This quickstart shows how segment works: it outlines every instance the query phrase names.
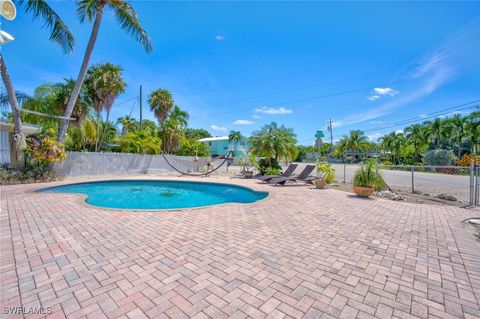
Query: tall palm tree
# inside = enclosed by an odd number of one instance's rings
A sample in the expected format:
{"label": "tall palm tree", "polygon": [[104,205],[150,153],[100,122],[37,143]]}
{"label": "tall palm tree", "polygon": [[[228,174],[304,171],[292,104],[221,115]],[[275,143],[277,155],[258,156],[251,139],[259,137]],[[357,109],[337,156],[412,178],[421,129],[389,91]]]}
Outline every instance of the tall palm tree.
{"label": "tall palm tree", "polygon": [[[44,27],[48,28],[50,32],[50,40],[60,45],[65,53],[73,51],[74,41],[73,35],[63,21],[47,3],[45,0],[29,0],[27,1],[19,1],[19,4],[24,7],[25,11],[33,15],[34,19],[39,18],[44,21]],[[0,53],[0,73],[5,86],[12,111],[14,126],[14,143],[11,149],[11,163],[14,168],[21,168],[24,164],[24,150],[26,146],[23,130],[23,126],[21,118],[19,101],[16,96],[14,87],[9,74],[4,58],[4,54]]]}
{"label": "tall palm tree", "polygon": [[148,102],[150,109],[154,114],[161,126],[162,126],[171,111],[174,107],[174,102],[171,94],[168,90],[164,89],[156,89],[149,94]]}
{"label": "tall palm tree", "polygon": [[362,151],[366,150],[369,146],[370,145],[368,139],[368,138],[364,133],[363,131],[359,130],[352,130],[347,137],[347,146],[349,150],[354,151]]}
{"label": "tall palm tree", "polygon": [[401,151],[406,142],[406,139],[404,134],[400,132],[391,132],[391,133],[381,138],[383,144],[385,149],[389,151],[393,154],[395,163],[398,164],[400,163]]}
{"label": "tall palm tree", "polygon": [[404,129],[405,135],[409,142],[411,142],[414,148],[415,155],[415,161],[419,162],[420,160],[420,147],[426,143],[427,139],[425,132],[424,126],[420,124],[414,124],[409,126]]}
{"label": "tall palm tree", "polygon": [[428,121],[424,122],[425,127],[426,126],[430,136],[431,136],[435,149],[438,149],[441,140],[444,135],[444,125],[445,125],[444,121],[440,118],[436,118],[432,121]]}
{"label": "tall palm tree", "polygon": [[470,139],[472,144],[472,152],[473,154],[477,154],[480,150],[480,112],[474,112],[469,116],[468,117],[468,122],[467,122],[465,127],[466,131],[466,133]]}
{"label": "tall palm tree", "polygon": [[240,142],[243,138],[242,133],[238,131],[232,131],[234,130],[230,131],[229,136],[228,134],[228,139],[229,143],[233,143],[234,149],[234,154],[236,151],[236,147],[238,142]]}
{"label": "tall palm tree", "polygon": [[[105,8],[113,11],[122,29],[131,34],[145,49],[148,52],[152,51],[152,46],[150,38],[141,25],[135,10],[127,1],[121,0],[79,0],[78,3],[77,13],[79,14],[81,22],[94,20],[92,29],[88,43],[76,82],[73,90],[68,102],[64,115],[66,117],[70,117],[82,86],[86,76],[90,60],[94,47],[102,20]],[[58,141],[63,142],[65,138],[65,134],[68,126],[68,120],[62,120],[60,124],[59,132],[57,137]]]}
{"label": "tall palm tree", "polygon": [[96,151],[99,151],[104,139],[105,134],[108,126],[110,112],[116,98],[119,94],[125,92],[126,84],[122,77],[122,67],[109,63],[105,63],[101,64],[98,64],[92,67],[89,76],[89,81],[91,84],[91,91],[92,91],[97,109],[97,117],[103,109],[106,111],[106,125],[104,127],[103,133],[99,142],[96,147]]}
{"label": "tall palm tree", "polygon": [[129,127],[133,125],[135,121],[135,119],[128,115],[122,117],[117,120],[117,124],[118,123],[122,125],[122,136],[124,136],[128,134]]}
{"label": "tall palm tree", "polygon": [[[53,86],[55,96],[55,106],[57,109],[57,113],[63,114],[65,110],[69,97],[73,89],[75,82],[72,78],[68,79],[64,79],[64,82],[58,83]],[[76,102],[73,109],[71,117],[77,119],[71,124],[77,125],[81,125],[90,111],[91,100],[86,91],[85,86],[82,86],[82,89]]]}
{"label": "tall palm tree", "polygon": [[466,117],[462,117],[460,114],[456,114],[456,115],[449,119],[448,120],[448,124],[451,129],[456,141],[457,145],[457,157],[459,160],[461,156],[462,146],[462,141],[466,134],[466,129],[467,119]]}
{"label": "tall palm tree", "polygon": [[281,158],[286,158],[293,155],[293,150],[296,146],[296,137],[292,130],[284,127],[284,126],[279,127],[275,122],[266,125],[258,131],[254,132],[250,138],[251,152],[257,156],[266,157],[271,165],[271,158],[277,160]]}
{"label": "tall palm tree", "polygon": [[171,113],[163,123],[161,130],[161,134],[163,142],[163,147],[164,151],[168,154],[177,149],[181,144],[185,138],[185,129],[188,123],[188,119],[189,117],[188,113],[182,110],[177,106],[175,106]]}

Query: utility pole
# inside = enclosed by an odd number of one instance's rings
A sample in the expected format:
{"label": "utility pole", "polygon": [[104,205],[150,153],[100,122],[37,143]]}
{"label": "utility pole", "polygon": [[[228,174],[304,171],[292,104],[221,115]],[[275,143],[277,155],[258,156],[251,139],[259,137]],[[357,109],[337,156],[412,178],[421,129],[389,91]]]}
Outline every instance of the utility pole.
{"label": "utility pole", "polygon": [[142,130],[143,125],[142,121],[143,122],[142,105],[142,85],[140,85],[139,99],[140,109],[140,130]]}
{"label": "utility pole", "polygon": [[328,125],[328,129],[330,133],[330,140],[331,144],[330,149],[330,154],[333,154],[333,128],[332,123],[335,122],[331,119],[329,119],[328,123],[329,123]]}

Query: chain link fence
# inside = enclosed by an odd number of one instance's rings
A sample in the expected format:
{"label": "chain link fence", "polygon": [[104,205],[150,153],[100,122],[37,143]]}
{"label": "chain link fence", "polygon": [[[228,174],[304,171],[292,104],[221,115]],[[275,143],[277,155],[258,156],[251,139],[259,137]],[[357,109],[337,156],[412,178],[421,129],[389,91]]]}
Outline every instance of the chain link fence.
{"label": "chain link fence", "polygon": [[[480,167],[444,166],[429,166],[385,165],[378,165],[378,170],[382,175],[387,185],[394,191],[398,191],[419,194],[426,196],[437,197],[449,200],[454,200],[469,205],[480,205],[479,190],[480,176]],[[339,182],[352,183],[355,172],[361,164],[333,163],[332,164],[336,171],[336,180]]]}

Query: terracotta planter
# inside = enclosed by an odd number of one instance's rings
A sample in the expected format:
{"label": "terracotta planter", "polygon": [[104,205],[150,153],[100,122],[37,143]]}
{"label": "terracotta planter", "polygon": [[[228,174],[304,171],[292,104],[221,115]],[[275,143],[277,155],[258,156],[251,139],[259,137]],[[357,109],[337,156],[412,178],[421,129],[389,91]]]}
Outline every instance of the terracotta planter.
{"label": "terracotta planter", "polygon": [[355,186],[354,184],[353,189],[354,193],[358,196],[367,198],[374,192],[374,188],[373,187],[369,187]]}
{"label": "terracotta planter", "polygon": [[324,189],[326,185],[325,181],[322,179],[318,179],[314,181],[314,184],[317,189]]}

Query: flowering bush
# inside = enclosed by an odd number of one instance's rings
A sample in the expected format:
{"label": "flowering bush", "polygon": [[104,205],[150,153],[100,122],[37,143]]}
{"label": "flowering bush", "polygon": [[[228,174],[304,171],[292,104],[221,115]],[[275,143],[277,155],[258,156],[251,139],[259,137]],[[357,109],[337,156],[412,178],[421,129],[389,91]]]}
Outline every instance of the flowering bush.
{"label": "flowering bush", "polygon": [[468,154],[464,154],[460,160],[458,160],[458,165],[463,166],[470,166],[471,164],[480,163],[480,156],[475,156]]}
{"label": "flowering bush", "polygon": [[62,161],[66,158],[65,150],[63,144],[58,142],[54,138],[42,136],[44,137],[33,138],[29,138],[27,141],[28,146],[27,151],[30,156],[41,164],[46,165]]}

